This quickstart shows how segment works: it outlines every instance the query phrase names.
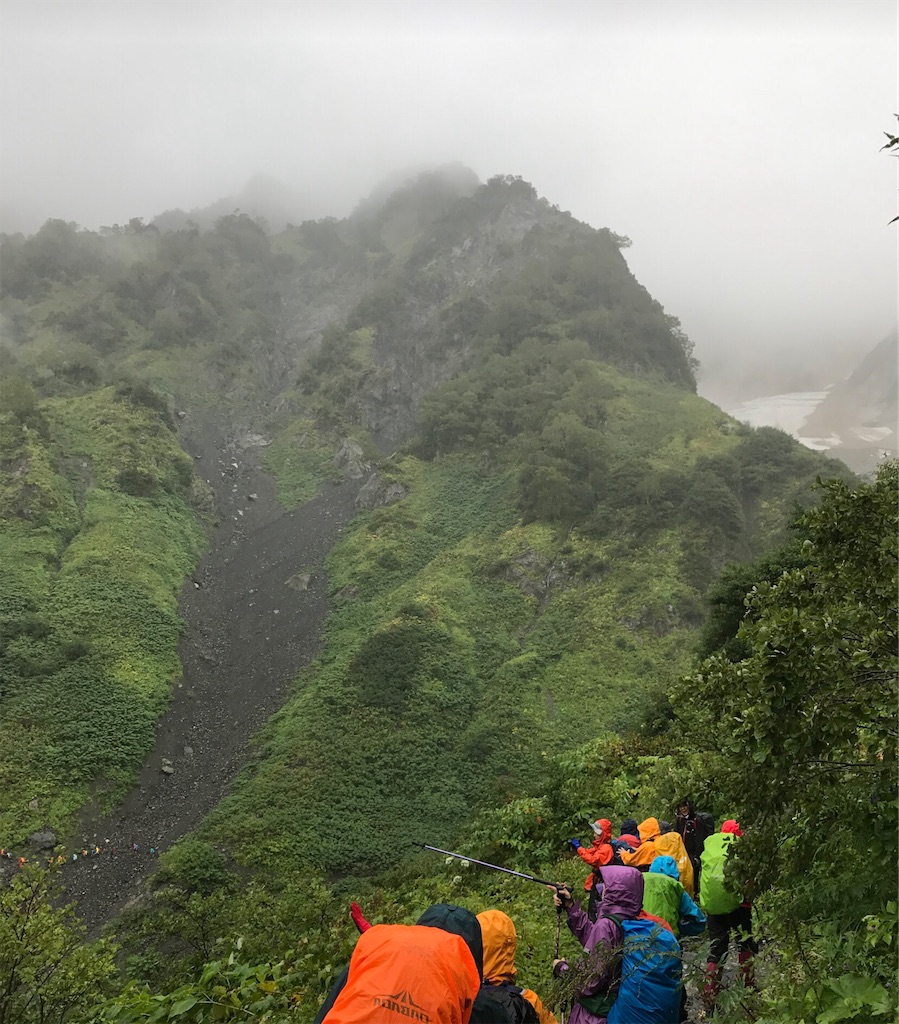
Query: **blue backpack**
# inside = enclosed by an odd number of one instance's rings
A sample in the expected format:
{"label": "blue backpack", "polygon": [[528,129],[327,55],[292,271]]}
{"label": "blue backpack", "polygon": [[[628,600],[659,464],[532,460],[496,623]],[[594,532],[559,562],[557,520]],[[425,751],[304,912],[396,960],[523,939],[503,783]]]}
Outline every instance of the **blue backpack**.
{"label": "blue backpack", "polygon": [[608,1024],[678,1024],[680,1016],[681,990],[681,954],[679,942],[669,930],[651,920],[638,919],[620,921],[624,936],[624,943],[620,985],[617,995],[608,1013]]}

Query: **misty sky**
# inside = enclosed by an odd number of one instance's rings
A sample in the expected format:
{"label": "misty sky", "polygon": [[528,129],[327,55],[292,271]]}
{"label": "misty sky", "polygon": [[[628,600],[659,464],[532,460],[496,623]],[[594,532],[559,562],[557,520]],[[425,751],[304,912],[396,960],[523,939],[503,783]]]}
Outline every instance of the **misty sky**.
{"label": "misty sky", "polygon": [[257,173],[269,175],[305,196],[301,216],[344,215],[384,175],[400,167],[460,160],[481,175],[520,173],[547,198],[593,226],[607,226],[634,239],[626,255],[636,275],[693,336],[713,396],[773,360],[799,363],[871,349],[896,323],[897,226],[886,225],[896,211],[897,161],[879,150],[886,131],[898,133],[896,0],[690,0],[602,2],[302,2],[2,0],[0,83],[0,198],[5,229],[33,230],[51,215],[95,227],[178,207],[190,209],[236,193]]}

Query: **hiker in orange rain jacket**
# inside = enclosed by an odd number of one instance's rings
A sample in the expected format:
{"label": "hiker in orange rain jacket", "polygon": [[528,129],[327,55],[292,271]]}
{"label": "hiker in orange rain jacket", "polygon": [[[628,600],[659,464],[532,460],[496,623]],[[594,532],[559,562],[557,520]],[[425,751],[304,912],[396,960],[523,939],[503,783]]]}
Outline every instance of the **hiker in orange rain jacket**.
{"label": "hiker in orange rain jacket", "polygon": [[646,872],[658,852],[656,848],[656,841],[660,835],[659,823],[655,817],[650,817],[641,822],[638,827],[641,844],[637,849],[630,853],[624,850],[619,850],[620,859],[625,866],[634,867]]}
{"label": "hiker in orange rain jacket", "polygon": [[373,925],[359,936],[348,967],[338,978],[316,1018],[316,1024],[395,1024],[400,1017],[435,1024],[469,1024],[481,984],[482,944],[479,922],[469,910],[448,904],[438,904],[425,911],[417,925]]}
{"label": "hiker in orange rain jacket", "polygon": [[657,838],[654,843],[656,856],[668,855],[672,857],[677,864],[680,881],[684,889],[692,899],[695,893],[693,865],[679,832],[670,831]]}
{"label": "hiker in orange rain jacket", "polygon": [[545,1007],[537,994],[529,989],[522,989],[514,984],[516,969],[514,962],[517,942],[517,935],[513,921],[502,911],[491,909],[476,915],[481,927],[483,946],[483,987],[495,987],[500,990],[505,998],[515,998],[516,992],[534,1008],[535,1016],[530,1019],[536,1019],[541,1024],[557,1024],[556,1017]]}

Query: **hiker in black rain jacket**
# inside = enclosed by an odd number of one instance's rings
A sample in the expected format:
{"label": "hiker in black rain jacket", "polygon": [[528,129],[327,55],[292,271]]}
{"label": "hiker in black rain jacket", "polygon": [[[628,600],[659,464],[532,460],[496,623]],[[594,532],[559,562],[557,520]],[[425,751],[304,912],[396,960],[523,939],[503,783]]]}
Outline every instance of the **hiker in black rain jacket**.
{"label": "hiker in black rain jacket", "polygon": [[686,797],[678,804],[675,822],[675,829],[681,837],[688,856],[693,866],[694,876],[694,890],[697,898],[700,890],[701,858],[705,841],[714,831],[714,823],[708,814],[697,815],[692,800]]}

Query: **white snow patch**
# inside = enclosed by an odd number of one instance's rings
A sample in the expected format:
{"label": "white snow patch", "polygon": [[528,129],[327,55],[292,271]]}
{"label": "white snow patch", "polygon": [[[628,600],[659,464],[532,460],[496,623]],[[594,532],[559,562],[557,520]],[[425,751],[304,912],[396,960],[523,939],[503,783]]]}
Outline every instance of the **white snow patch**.
{"label": "white snow patch", "polygon": [[861,440],[870,443],[875,443],[887,437],[893,433],[892,427],[855,427],[852,432]]}
{"label": "white snow patch", "polygon": [[[829,392],[824,390],[761,397],[743,403],[729,412],[738,420],[754,427],[772,426],[796,436],[809,417]],[[805,444],[808,439],[798,438]]]}
{"label": "white snow patch", "polygon": [[840,435],[832,434],[825,438],[820,438],[801,436],[796,438],[806,447],[816,451],[826,451],[841,444]]}

